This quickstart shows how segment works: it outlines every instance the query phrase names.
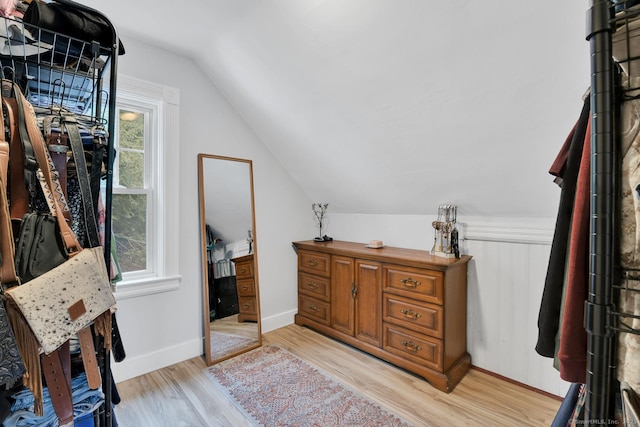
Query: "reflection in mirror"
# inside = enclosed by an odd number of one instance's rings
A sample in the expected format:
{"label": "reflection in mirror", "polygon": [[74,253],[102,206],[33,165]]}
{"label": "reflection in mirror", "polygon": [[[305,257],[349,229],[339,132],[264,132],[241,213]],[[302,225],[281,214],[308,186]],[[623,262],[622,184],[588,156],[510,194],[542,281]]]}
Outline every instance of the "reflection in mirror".
{"label": "reflection in mirror", "polygon": [[259,302],[254,203],[253,196],[252,162],[248,160],[203,154],[198,154],[198,165],[201,241],[203,272],[204,317],[205,344],[204,348],[205,358],[208,365],[224,360],[262,345]]}

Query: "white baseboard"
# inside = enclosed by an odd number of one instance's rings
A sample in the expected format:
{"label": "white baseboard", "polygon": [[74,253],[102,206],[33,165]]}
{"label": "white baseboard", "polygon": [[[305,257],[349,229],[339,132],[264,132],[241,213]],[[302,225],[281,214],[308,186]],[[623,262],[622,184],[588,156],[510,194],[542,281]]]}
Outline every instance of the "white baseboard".
{"label": "white baseboard", "polygon": [[[116,363],[112,360],[111,365],[113,376],[116,383],[124,381],[183,361],[203,354],[203,340],[196,339],[150,353],[132,358],[128,357],[122,362]],[[262,319],[262,332],[265,333],[288,325],[294,323],[294,315],[298,312],[296,309]]]}
{"label": "white baseboard", "polygon": [[297,307],[296,309],[281,313],[262,319],[262,332],[263,334],[270,331],[289,325],[294,323],[294,315],[297,314]]}
{"label": "white baseboard", "polygon": [[142,355],[132,358],[127,357],[122,362],[116,363],[112,360],[111,365],[113,376],[116,383],[136,377],[197,356],[202,356],[203,352],[203,340],[196,339],[190,341]]}

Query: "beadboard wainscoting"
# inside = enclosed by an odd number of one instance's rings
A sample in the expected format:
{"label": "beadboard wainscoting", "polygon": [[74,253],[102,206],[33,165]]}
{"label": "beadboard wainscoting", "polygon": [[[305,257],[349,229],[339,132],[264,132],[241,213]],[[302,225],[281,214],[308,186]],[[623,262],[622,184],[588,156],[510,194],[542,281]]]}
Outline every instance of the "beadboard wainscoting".
{"label": "beadboard wainscoting", "polygon": [[464,241],[465,253],[473,254],[474,258],[469,267],[468,280],[468,350],[472,356],[473,365],[556,395],[564,396],[569,386],[567,382],[560,379],[558,371],[553,368],[553,360],[539,356],[535,351],[537,336],[537,320],[550,251],[550,244],[539,241],[532,241],[528,229],[524,229],[519,242],[512,227],[505,236],[505,240],[501,240],[494,235],[483,236],[470,224]]}
{"label": "beadboard wainscoting", "polygon": [[[468,266],[468,286],[467,349],[472,358],[472,365],[558,396],[564,396],[570,384],[560,379],[558,371],[553,367],[553,360],[539,356],[535,350],[538,329],[537,320],[550,251],[555,219],[523,218],[459,218],[458,223],[461,240],[460,244],[462,253],[474,256]],[[366,242],[371,239],[382,239],[387,245],[431,250],[433,235],[431,223],[435,218],[419,215],[400,216],[392,215],[354,215],[336,214],[331,217],[329,234],[341,240],[362,241]],[[376,230],[375,235],[371,236],[371,230]]]}
{"label": "beadboard wainscoting", "polygon": [[468,272],[468,350],[472,356],[473,365],[525,384],[559,396],[564,396],[570,384],[560,379],[558,371],[554,368],[552,359],[542,357],[535,352],[537,337],[537,320],[548,263],[553,233],[553,221],[534,220],[530,221],[504,220],[498,221],[476,221],[462,223],[464,253],[472,254],[474,258]]}

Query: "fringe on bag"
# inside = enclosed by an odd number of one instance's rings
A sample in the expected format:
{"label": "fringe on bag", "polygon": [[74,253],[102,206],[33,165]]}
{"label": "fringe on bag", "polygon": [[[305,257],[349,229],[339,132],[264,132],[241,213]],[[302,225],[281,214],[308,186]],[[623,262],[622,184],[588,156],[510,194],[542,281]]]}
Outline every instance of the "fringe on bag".
{"label": "fringe on bag", "polygon": [[43,401],[43,387],[41,370],[40,347],[30,327],[20,311],[15,306],[12,300],[6,306],[7,315],[13,329],[16,340],[16,343],[21,355],[26,369],[26,373],[23,377],[23,385],[29,388],[34,396],[34,415],[39,416],[44,416]]}
{"label": "fringe on bag", "polygon": [[[40,347],[30,327],[22,314],[11,300],[6,306],[7,316],[14,332],[16,343],[22,357],[26,369],[26,373],[23,377],[23,385],[29,388],[34,396],[34,414],[37,416],[44,416],[43,399],[43,388],[40,352]],[[111,310],[107,310],[94,320],[94,329],[96,334],[104,337],[104,348],[110,351],[112,346],[112,314]]]}
{"label": "fringe on bag", "polygon": [[107,351],[111,351],[112,345],[112,314],[111,310],[107,310],[96,318],[94,321],[94,330],[96,334],[102,336],[104,339],[104,347]]}

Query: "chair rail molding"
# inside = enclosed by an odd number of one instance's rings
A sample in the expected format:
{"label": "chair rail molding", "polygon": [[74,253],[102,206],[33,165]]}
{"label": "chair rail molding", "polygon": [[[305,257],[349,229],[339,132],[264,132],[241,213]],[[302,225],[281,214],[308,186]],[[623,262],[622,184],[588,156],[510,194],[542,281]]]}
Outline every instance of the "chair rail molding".
{"label": "chair rail molding", "polygon": [[487,241],[512,243],[551,245],[555,224],[555,218],[466,218],[458,222],[458,226],[463,240]]}

